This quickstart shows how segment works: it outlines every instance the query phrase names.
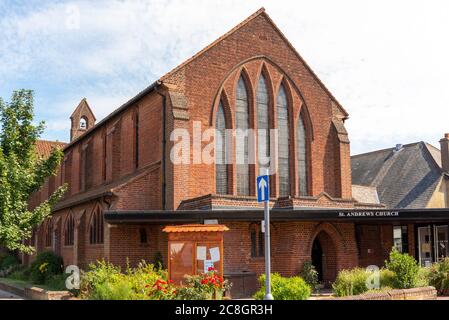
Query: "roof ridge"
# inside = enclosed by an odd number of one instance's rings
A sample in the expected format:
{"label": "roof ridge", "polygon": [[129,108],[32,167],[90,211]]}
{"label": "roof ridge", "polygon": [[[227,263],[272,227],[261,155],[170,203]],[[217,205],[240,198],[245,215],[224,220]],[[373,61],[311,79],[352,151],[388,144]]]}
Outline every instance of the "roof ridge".
{"label": "roof ridge", "polygon": [[57,143],[61,143],[66,144],[66,142],[65,142],[54,140],[38,139],[37,138],[36,142],[41,141],[39,142],[44,142]]}
{"label": "roof ridge", "polygon": [[441,152],[441,151],[432,145],[426,142],[423,142],[423,144],[428,155],[432,160],[431,161],[433,162],[437,169],[441,171],[443,175],[443,173],[442,168],[433,155],[429,149],[429,147],[431,147],[435,149],[436,151]]}
{"label": "roof ridge", "polygon": [[[385,152],[386,151],[390,151],[394,150],[394,147],[388,147],[390,148],[385,148],[377,150],[375,150],[367,152],[354,155],[351,156],[351,158],[355,158],[358,157],[372,154],[377,153]],[[420,142],[415,142],[403,145],[403,148],[410,147],[422,143],[422,141],[418,141]]]}
{"label": "roof ridge", "polygon": [[194,60],[201,55],[209,50],[221,41],[225,39],[255,18],[265,12],[265,8],[261,6],[261,8],[244,20],[235,26],[227,32],[218,38],[202,49],[186,60],[171,70],[161,77],[160,77],[159,81],[162,81],[188,64]]}

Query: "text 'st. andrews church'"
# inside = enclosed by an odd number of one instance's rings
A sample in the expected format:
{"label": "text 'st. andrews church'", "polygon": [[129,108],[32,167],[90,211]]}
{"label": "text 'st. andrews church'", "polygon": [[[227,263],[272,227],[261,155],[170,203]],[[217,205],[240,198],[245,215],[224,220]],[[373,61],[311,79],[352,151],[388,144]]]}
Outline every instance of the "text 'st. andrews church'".
{"label": "text 'st. andrews church'", "polygon": [[[392,208],[380,201],[375,188],[368,185],[352,186],[350,144],[345,125],[348,114],[306,63],[262,8],[201,51],[162,77],[98,123],[87,101],[83,99],[72,115],[71,142],[63,146],[65,156],[57,176],[49,178],[44,187],[29,200],[32,207],[46,198],[59,186],[68,182],[70,190],[54,208],[54,213],[34,234],[32,241],[38,252],[52,250],[63,257],[65,265],[77,265],[83,268],[97,259],[104,259],[124,267],[128,259],[133,266],[143,259],[153,263],[159,256],[167,267],[168,237],[162,230],[168,225],[221,224],[230,229],[224,233],[224,275],[233,282],[233,296],[248,296],[256,290],[258,276],[264,272],[264,239],[261,227],[264,205],[257,202],[256,178],[263,169],[257,162],[231,163],[172,163],[170,153],[176,143],[170,136],[177,129],[184,129],[192,135],[195,121],[204,129],[212,128],[223,133],[226,129],[278,129],[277,171],[270,179],[272,270],[286,276],[297,275],[306,261],[311,261],[319,272],[321,281],[327,285],[334,280],[339,270],[360,266],[381,265],[394,245],[418,258],[426,253],[419,250],[418,241],[427,241],[417,236],[419,222],[438,225],[449,220],[447,213],[429,209],[413,210]],[[237,153],[235,149],[226,149],[226,138],[215,141],[215,157],[224,157],[224,152]],[[254,149],[261,150],[269,144],[269,139],[254,139]],[[45,155],[49,142],[40,141],[38,151]],[[193,268],[187,258],[184,264],[186,274]],[[238,154],[245,159],[249,156],[247,147]],[[30,263],[35,256],[23,256],[24,264]]]}

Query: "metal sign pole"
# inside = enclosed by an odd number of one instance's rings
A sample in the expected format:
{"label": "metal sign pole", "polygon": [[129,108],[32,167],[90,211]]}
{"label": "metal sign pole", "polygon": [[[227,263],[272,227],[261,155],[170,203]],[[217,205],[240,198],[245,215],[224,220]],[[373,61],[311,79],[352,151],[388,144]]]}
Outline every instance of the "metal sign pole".
{"label": "metal sign pole", "polygon": [[[274,299],[271,293],[271,272],[270,249],[270,219],[269,196],[269,192],[268,193],[268,199],[264,203],[264,207],[265,241],[265,263],[266,285],[266,290],[264,300],[274,300]],[[266,175],[269,177],[269,170],[267,169]],[[267,187],[269,191],[269,189],[269,180]]]}

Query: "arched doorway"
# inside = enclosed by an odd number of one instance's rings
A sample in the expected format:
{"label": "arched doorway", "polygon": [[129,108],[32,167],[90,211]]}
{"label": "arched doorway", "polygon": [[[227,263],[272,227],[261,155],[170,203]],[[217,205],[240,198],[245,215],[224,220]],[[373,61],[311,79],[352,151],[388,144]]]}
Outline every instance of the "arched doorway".
{"label": "arched doorway", "polygon": [[318,279],[320,283],[323,281],[323,261],[322,259],[323,253],[321,245],[318,239],[316,238],[313,243],[312,250],[312,256],[311,254],[312,260],[312,264],[315,268],[315,269],[318,273]]}
{"label": "arched doorway", "polygon": [[334,243],[332,239],[327,232],[321,231],[315,238],[313,242],[311,253],[311,257],[312,263],[316,269],[319,274],[319,280],[325,287],[329,287],[335,279],[337,275],[337,254]]}

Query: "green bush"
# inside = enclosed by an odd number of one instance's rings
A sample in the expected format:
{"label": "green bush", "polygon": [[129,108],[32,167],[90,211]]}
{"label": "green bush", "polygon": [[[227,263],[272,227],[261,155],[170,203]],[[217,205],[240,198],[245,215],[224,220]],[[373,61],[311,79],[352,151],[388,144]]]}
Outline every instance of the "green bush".
{"label": "green bush", "polygon": [[360,268],[356,268],[351,270],[344,270],[340,271],[335,281],[332,285],[333,291],[336,296],[341,297],[345,296],[358,295],[368,291],[366,284],[369,274],[365,269]]}
{"label": "green bush", "polygon": [[435,287],[440,295],[447,293],[449,290],[449,258],[446,258],[440,262],[434,264],[430,267],[427,275],[428,279],[430,285]]}
{"label": "green bush", "polygon": [[390,289],[388,288],[393,288],[394,286],[395,273],[393,271],[384,268],[380,270],[380,286],[382,290],[385,290],[385,288]]}
{"label": "green bush", "polygon": [[19,262],[15,256],[11,255],[7,255],[3,257],[0,264],[0,270],[5,270],[15,266],[19,265]]}
{"label": "green bush", "polygon": [[71,275],[63,273],[61,274],[53,275],[46,280],[45,285],[48,289],[55,291],[65,291],[67,290],[66,283],[66,279]]}
{"label": "green bush", "polygon": [[418,273],[416,287],[426,287],[431,285],[429,281],[431,269],[430,267],[420,267]]}
{"label": "green bush", "polygon": [[163,258],[162,253],[159,251],[157,251],[154,257],[154,265],[156,269],[160,270],[164,269]]}
{"label": "green bush", "polygon": [[404,253],[400,253],[397,249],[393,248],[390,254],[389,260],[385,262],[387,269],[395,273],[393,284],[394,288],[399,289],[407,289],[416,287],[418,280],[418,275],[420,267],[415,259],[409,255]]}
{"label": "green bush", "polygon": [[91,264],[88,271],[81,274],[80,293],[81,298],[92,300],[148,300],[152,298],[149,295],[149,285],[154,283],[159,279],[166,279],[167,273],[162,270],[156,270],[153,265],[142,262],[134,269],[128,267],[125,273],[121,273],[121,268],[105,261],[99,261],[95,264]]}
{"label": "green bush", "polygon": [[303,265],[300,275],[304,280],[311,288],[312,292],[313,290],[314,292],[317,287],[319,282],[318,279],[318,273],[313,265],[311,261],[306,261]]}
{"label": "green bush", "polygon": [[55,275],[62,274],[63,272],[63,262],[62,258],[56,255],[50,251],[46,251],[38,254],[33,262],[30,267],[30,279],[33,283],[38,284],[45,284],[49,279]]}
{"label": "green bush", "polygon": [[[306,300],[310,297],[311,291],[310,287],[302,278],[298,276],[289,278],[283,277],[276,273],[271,275],[271,286],[273,298],[276,300]],[[254,295],[255,300],[263,300],[265,293],[265,275],[261,275],[259,278],[259,283],[261,284],[261,288]]]}

